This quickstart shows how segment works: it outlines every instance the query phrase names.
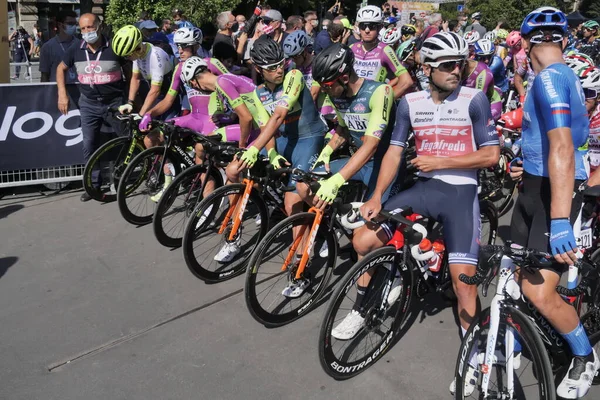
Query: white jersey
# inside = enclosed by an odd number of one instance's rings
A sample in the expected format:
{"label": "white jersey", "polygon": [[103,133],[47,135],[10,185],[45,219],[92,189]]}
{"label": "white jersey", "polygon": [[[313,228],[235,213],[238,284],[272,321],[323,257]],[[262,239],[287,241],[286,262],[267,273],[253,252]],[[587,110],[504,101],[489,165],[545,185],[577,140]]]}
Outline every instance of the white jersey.
{"label": "white jersey", "polygon": [[169,83],[171,73],[173,70],[173,65],[171,57],[162,49],[149,43],[144,43],[147,47],[146,54],[141,58],[133,61],[133,72],[139,74],[153,85],[161,86],[165,82]]}

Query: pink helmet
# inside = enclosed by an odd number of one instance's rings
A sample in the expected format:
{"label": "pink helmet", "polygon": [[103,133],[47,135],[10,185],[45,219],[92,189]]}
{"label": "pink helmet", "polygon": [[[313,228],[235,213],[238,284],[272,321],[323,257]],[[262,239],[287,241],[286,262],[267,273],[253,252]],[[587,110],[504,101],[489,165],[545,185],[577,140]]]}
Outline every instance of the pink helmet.
{"label": "pink helmet", "polygon": [[514,47],[520,45],[521,40],[521,36],[519,31],[513,31],[508,34],[508,35],[506,39],[506,44],[510,47]]}

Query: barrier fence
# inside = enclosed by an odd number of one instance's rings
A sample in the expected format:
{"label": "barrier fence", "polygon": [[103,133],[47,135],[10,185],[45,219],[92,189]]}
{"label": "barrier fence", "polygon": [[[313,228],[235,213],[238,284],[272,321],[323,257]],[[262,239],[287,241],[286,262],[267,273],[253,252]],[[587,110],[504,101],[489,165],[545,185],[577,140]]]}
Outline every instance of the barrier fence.
{"label": "barrier fence", "polygon": [[55,83],[36,83],[34,84],[8,84],[0,85],[0,166],[0,188],[38,184],[47,184],[81,180],[84,164],[82,148],[83,139],[80,124],[79,111],[76,107],[78,90],[75,86],[68,88],[71,99],[68,115],[61,115],[57,107],[57,88]]}

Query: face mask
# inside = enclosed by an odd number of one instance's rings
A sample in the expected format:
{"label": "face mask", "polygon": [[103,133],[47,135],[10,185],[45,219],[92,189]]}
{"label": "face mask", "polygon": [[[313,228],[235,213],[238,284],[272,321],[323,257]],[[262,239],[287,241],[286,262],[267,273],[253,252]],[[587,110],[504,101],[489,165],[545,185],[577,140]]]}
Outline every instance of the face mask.
{"label": "face mask", "polygon": [[98,39],[99,37],[97,31],[90,31],[92,32],[82,33],[82,37],[87,43],[91,44],[95,43]]}
{"label": "face mask", "polygon": [[64,32],[69,35],[73,35],[76,33],[77,27],[76,25],[64,25]]}
{"label": "face mask", "polygon": [[314,19],[316,20],[312,20],[310,21],[313,27],[317,27],[318,25],[318,20]]}
{"label": "face mask", "polygon": [[177,20],[179,21],[174,21],[174,24],[178,26],[181,24],[181,20]]}

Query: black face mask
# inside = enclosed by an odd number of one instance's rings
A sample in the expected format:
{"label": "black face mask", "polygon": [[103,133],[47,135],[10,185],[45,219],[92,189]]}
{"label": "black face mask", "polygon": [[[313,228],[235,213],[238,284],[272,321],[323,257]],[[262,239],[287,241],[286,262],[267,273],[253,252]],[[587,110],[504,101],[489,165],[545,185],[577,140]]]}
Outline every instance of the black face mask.
{"label": "black face mask", "polygon": [[235,22],[232,26],[231,28],[232,32],[237,32],[239,29],[239,23],[237,22]]}

